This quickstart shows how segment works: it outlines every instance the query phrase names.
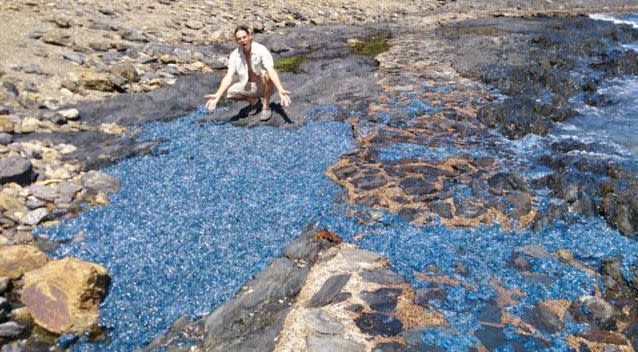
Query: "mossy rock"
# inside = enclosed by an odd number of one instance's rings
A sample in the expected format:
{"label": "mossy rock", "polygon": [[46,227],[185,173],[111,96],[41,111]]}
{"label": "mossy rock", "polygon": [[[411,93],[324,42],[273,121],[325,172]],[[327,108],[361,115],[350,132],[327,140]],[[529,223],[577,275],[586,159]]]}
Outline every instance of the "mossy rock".
{"label": "mossy rock", "polygon": [[390,48],[388,41],[391,37],[391,34],[387,32],[376,34],[363,40],[353,42],[351,46],[353,53],[359,55],[367,56],[373,59],[379,54],[389,50]]}
{"label": "mossy rock", "polygon": [[275,69],[283,72],[287,72],[298,73],[300,69],[301,64],[307,60],[307,57],[304,55],[297,55],[295,56],[285,57],[274,60],[274,65]]}

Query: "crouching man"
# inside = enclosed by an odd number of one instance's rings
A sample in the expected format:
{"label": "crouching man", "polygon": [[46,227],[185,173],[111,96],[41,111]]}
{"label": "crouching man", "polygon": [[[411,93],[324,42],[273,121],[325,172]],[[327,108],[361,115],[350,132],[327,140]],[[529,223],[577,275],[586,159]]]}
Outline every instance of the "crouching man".
{"label": "crouching man", "polygon": [[[253,41],[249,29],[244,26],[238,26],[234,32],[235,39],[239,46],[229,56],[227,73],[222,80],[216,93],[205,97],[207,99],[206,108],[213,111],[223,95],[228,89],[227,98],[231,100],[246,101],[250,104],[247,112],[254,115],[261,111],[260,120],[265,121],[271,118],[270,100],[273,92],[273,87],[277,89],[282,106],[287,106],[291,103],[290,92],[284,89],[277,73],[274,68],[274,64],[272,56],[268,49],[263,45]],[[239,81],[233,84],[234,74],[238,75]]]}

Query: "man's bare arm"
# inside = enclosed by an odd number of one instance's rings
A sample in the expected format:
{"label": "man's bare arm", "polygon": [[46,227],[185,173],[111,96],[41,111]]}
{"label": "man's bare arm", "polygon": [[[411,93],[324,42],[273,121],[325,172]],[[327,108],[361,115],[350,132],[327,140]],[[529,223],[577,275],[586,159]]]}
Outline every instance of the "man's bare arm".
{"label": "man's bare arm", "polygon": [[279,93],[281,104],[285,107],[291,104],[290,92],[285,90],[282,85],[279,76],[274,68],[268,68],[267,71],[271,81]]}
{"label": "man's bare arm", "polygon": [[205,107],[209,110],[214,110],[222,96],[232,83],[233,79],[233,73],[229,70],[226,74],[222,80],[218,89],[216,93],[211,95],[207,95],[204,97],[208,100]]}

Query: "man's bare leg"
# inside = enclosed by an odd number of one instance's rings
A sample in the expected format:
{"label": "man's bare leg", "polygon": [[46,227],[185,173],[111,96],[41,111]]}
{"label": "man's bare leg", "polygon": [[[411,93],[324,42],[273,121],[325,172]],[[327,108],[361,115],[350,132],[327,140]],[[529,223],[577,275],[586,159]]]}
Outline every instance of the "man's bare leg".
{"label": "man's bare leg", "polygon": [[270,100],[272,95],[272,92],[274,87],[271,80],[267,73],[264,72],[261,77],[262,81],[263,89],[263,94],[264,94],[262,102],[262,106],[263,110],[265,110],[269,109]]}

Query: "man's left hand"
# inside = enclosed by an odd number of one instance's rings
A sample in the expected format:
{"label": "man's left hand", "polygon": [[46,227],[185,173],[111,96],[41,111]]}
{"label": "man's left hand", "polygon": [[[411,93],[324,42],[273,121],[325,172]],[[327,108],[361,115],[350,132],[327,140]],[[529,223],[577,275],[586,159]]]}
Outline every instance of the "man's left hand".
{"label": "man's left hand", "polygon": [[282,89],[279,93],[280,100],[282,105],[285,107],[289,106],[291,102],[290,94],[292,94],[289,91],[285,90]]}

